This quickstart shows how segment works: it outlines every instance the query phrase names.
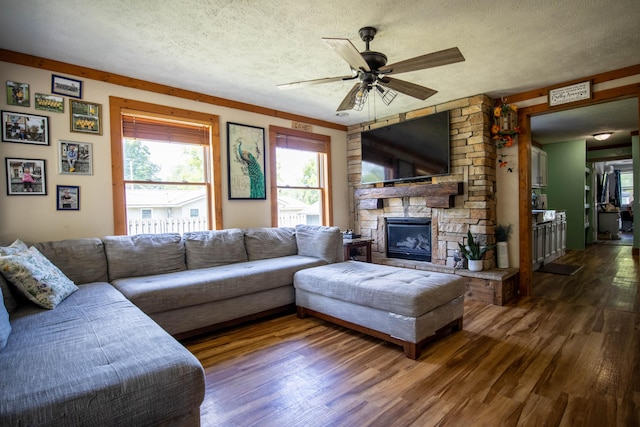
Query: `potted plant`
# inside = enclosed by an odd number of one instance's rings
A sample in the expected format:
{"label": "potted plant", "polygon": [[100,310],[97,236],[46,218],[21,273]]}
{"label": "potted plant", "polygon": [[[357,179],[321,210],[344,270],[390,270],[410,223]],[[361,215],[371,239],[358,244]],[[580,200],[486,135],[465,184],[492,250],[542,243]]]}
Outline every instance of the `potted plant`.
{"label": "potted plant", "polygon": [[460,251],[463,256],[468,259],[468,266],[470,271],[482,271],[483,267],[483,258],[487,250],[491,249],[496,245],[491,245],[481,246],[479,241],[474,240],[473,236],[469,230],[467,236],[467,244],[466,246],[460,243],[459,244]]}
{"label": "potted plant", "polygon": [[497,249],[497,260],[498,268],[509,268],[508,249],[508,239],[510,234],[512,230],[512,225],[505,226],[498,223],[495,230],[495,235],[497,243],[496,245]]}

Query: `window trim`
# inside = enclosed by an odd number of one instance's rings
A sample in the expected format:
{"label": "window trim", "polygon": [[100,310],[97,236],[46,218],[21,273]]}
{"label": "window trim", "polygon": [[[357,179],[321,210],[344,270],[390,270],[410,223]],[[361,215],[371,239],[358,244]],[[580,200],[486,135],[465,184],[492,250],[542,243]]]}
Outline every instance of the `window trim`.
{"label": "window trim", "polygon": [[269,154],[270,176],[271,221],[272,226],[278,227],[278,196],[276,148],[278,146],[277,134],[285,135],[289,138],[299,137],[308,141],[295,141],[287,147],[280,145],[285,148],[300,149],[325,154],[327,160],[322,163],[319,179],[324,181],[324,185],[320,186],[326,191],[322,191],[323,199],[322,223],[331,226],[333,223],[331,161],[331,140],[330,136],[318,134],[272,125],[269,128]]}
{"label": "window trim", "polygon": [[208,218],[210,229],[222,229],[222,184],[219,116],[210,114],[182,109],[111,96],[109,100],[110,117],[113,200],[114,230],[115,235],[127,235],[125,189],[123,165],[122,130],[122,114],[126,112],[132,112],[161,119],[179,120],[207,125],[210,129],[209,148],[209,159],[211,173],[207,175],[207,201],[211,214]]}

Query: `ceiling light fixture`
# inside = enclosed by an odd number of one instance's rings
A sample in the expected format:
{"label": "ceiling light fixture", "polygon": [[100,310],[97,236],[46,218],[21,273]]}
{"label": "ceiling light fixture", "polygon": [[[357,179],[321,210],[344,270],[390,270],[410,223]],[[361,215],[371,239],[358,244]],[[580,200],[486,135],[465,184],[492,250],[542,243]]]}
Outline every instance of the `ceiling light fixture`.
{"label": "ceiling light fixture", "polygon": [[612,132],[604,132],[602,133],[594,134],[593,136],[596,140],[601,141],[603,141],[609,138],[612,134]]}

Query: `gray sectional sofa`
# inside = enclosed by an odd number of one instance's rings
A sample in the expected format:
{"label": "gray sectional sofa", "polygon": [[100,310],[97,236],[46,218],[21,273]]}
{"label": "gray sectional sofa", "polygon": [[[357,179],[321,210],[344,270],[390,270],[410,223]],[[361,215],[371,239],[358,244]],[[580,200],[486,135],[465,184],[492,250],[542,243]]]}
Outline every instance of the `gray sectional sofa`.
{"label": "gray sectional sofa", "polygon": [[200,425],[199,407],[204,397],[204,374],[199,361],[175,339],[204,331],[242,319],[253,318],[295,306],[293,276],[297,271],[342,260],[342,238],[338,227],[300,226],[293,228],[256,228],[175,234],[105,237],[67,240],[32,245],[78,287],[53,309],[42,308],[28,300],[0,275],[4,307],[0,306],[0,425]]}

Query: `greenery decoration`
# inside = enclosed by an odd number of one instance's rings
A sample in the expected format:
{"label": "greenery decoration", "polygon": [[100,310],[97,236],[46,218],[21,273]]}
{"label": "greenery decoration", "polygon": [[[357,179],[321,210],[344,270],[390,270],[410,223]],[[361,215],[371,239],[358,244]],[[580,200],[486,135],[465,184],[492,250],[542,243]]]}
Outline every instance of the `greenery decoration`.
{"label": "greenery decoration", "polygon": [[482,246],[478,240],[474,240],[473,236],[469,230],[467,236],[467,244],[466,246],[461,243],[458,243],[462,255],[469,260],[482,260],[487,250],[494,249],[495,245],[490,245]]}
{"label": "greenery decoration", "polygon": [[506,242],[512,230],[512,225],[510,224],[507,226],[502,225],[498,224],[497,226],[496,224],[495,234],[496,240],[499,242]]}
{"label": "greenery decoration", "polygon": [[[491,127],[492,140],[493,138],[496,142],[496,146],[498,150],[507,147],[513,146],[515,139],[521,130],[516,126],[517,122],[517,106],[513,104],[506,104],[503,99],[503,104],[494,108],[494,123]],[[508,166],[507,155],[498,153],[498,162],[500,168],[507,168],[508,172],[513,172],[513,168]]]}

